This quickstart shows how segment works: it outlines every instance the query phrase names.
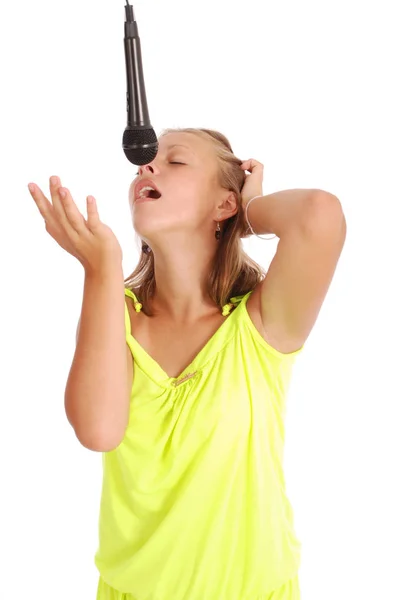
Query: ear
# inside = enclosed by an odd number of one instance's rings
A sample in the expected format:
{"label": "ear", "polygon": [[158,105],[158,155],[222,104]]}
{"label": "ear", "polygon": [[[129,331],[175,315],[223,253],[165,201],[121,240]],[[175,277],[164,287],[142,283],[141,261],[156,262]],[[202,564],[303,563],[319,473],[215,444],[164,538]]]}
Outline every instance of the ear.
{"label": "ear", "polygon": [[229,202],[231,209],[231,215],[229,216],[233,216],[238,213],[239,209],[239,202],[235,193],[234,192],[230,192],[229,198]]}
{"label": "ear", "polygon": [[214,220],[219,221],[224,221],[230,218],[236,214],[239,211],[237,198],[235,192],[226,189],[222,187],[220,183],[218,183],[218,190],[215,186],[210,192],[214,197],[214,209],[213,216]]}
{"label": "ear", "polygon": [[238,204],[237,199],[235,193],[231,191],[228,194],[226,190],[218,207],[217,207],[219,212],[225,219],[229,218],[234,215],[238,212]]}

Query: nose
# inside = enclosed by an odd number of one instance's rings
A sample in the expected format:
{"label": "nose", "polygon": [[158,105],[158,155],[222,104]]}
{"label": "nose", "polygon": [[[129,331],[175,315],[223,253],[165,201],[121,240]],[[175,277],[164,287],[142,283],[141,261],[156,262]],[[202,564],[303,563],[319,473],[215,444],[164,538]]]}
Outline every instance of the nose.
{"label": "nose", "polygon": [[139,167],[139,175],[143,176],[141,175],[148,173],[148,172],[154,174],[155,170],[154,165],[153,167],[152,163],[148,163],[150,164],[144,165]]}

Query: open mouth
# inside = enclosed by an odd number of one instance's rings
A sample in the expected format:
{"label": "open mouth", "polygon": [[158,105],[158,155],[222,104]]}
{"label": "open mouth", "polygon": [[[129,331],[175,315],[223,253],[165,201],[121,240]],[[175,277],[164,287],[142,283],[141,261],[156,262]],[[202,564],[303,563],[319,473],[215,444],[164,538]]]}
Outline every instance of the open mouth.
{"label": "open mouth", "polygon": [[143,199],[149,198],[150,199],[156,200],[160,198],[161,196],[160,192],[159,191],[155,190],[149,186],[142,188],[137,198],[137,201]]}

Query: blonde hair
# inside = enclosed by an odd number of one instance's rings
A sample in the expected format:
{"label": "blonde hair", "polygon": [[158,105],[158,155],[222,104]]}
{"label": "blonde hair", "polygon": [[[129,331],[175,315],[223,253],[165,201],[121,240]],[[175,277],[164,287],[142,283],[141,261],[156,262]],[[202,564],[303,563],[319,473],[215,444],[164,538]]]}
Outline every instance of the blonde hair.
{"label": "blonde hair", "polygon": [[[207,287],[209,296],[217,306],[223,307],[231,297],[243,295],[254,289],[266,274],[265,270],[248,256],[242,246],[241,237],[247,237],[248,225],[245,220],[244,210],[241,197],[241,191],[245,181],[245,173],[241,168],[242,161],[235,156],[228,140],[223,134],[217,131],[203,128],[169,128],[163,130],[161,136],[171,133],[177,133],[184,132],[196,134],[212,142],[220,164],[219,175],[219,182],[222,187],[235,193],[238,210],[236,214],[221,223],[221,238],[216,244],[217,248],[213,266],[208,276]],[[150,306],[150,301],[154,296],[156,285],[153,253],[145,253],[141,251],[140,259],[133,273],[124,280],[125,286],[136,294],[142,305],[142,311],[148,316],[153,316]],[[135,232],[137,242],[141,242],[140,236]]]}

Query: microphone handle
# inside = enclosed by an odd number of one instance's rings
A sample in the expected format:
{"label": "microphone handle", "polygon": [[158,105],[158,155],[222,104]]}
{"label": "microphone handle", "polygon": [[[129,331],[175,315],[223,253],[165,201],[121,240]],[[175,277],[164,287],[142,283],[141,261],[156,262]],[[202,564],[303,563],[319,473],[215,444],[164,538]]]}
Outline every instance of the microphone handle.
{"label": "microphone handle", "polygon": [[[127,83],[127,123],[129,127],[142,127],[147,128],[151,127],[147,103],[143,71],[140,40],[136,21],[125,21],[125,31],[124,44],[126,65]],[[132,11],[129,13],[127,9],[133,7],[125,7],[127,11],[127,16],[132,15]]]}

